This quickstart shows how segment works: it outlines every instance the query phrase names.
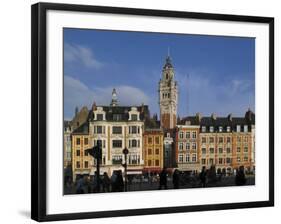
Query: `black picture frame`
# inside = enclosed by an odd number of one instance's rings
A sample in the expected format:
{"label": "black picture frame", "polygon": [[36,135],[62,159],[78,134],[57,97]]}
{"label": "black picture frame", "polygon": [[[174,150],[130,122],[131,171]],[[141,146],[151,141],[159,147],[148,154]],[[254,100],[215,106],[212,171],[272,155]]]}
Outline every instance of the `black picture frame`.
{"label": "black picture frame", "polygon": [[[107,7],[99,6],[65,4],[45,3],[32,4],[32,17],[31,21],[32,29],[32,42],[31,55],[32,63],[31,67],[32,83],[32,96],[31,115],[32,127],[31,140],[32,144],[31,167],[31,174],[32,178],[31,183],[31,218],[38,221],[70,220],[79,219],[109,217],[156,214],[215,210],[262,207],[274,206],[274,18],[234,15],[172,11],[157,10],[130,8]],[[164,17],[175,18],[187,18],[211,20],[223,21],[246,22],[269,24],[269,99],[269,180],[269,201],[264,201],[204,205],[188,206],[166,207],[138,209],[90,212],[81,213],[59,214],[54,214],[50,215],[46,214],[46,142],[47,114],[46,95],[46,34],[46,14],[48,10],[57,10],[81,12],[95,12],[116,14]]]}

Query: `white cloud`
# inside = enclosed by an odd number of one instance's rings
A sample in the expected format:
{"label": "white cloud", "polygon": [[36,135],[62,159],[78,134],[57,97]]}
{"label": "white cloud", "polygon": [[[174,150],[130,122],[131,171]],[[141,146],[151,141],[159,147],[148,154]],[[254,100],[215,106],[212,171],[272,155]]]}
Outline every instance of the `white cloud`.
{"label": "white cloud", "polygon": [[69,76],[65,75],[64,78],[64,107],[66,117],[72,117],[74,114],[74,110],[77,105],[80,109],[83,106],[90,108],[94,101],[99,105],[109,105],[111,101],[112,88],[116,88],[118,100],[120,105],[127,106],[132,105],[151,104],[151,98],[146,93],[139,89],[135,87],[125,85],[115,86],[108,86],[104,88],[95,88],[91,89],[84,84],[80,81]]}
{"label": "white cloud", "polygon": [[212,75],[204,72],[193,71],[189,73],[189,77],[180,73],[181,74],[176,74],[176,78],[179,82],[179,110],[180,114],[185,115],[193,115],[197,112],[201,112],[204,116],[208,116],[212,113],[216,113],[220,116],[225,116],[231,112],[234,116],[243,116],[246,111],[249,107],[254,111],[255,109],[255,95],[253,89],[254,82],[250,80],[236,79],[229,80],[228,82],[224,82],[218,83],[212,82]]}
{"label": "white cloud", "polygon": [[76,62],[80,63],[85,66],[89,68],[93,68],[98,69],[102,67],[103,65],[103,63],[102,63],[95,58],[93,53],[91,49],[84,46],[66,43],[65,42],[64,49],[64,58],[66,62],[70,62],[71,63]]}

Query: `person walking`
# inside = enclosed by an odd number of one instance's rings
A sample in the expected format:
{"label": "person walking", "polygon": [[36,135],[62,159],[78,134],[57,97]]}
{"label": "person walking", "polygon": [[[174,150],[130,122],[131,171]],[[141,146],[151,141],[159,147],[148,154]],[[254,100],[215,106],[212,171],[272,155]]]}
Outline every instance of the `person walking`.
{"label": "person walking", "polygon": [[179,189],[180,177],[179,170],[177,169],[175,169],[173,175],[173,181],[174,189]]}
{"label": "person walking", "polygon": [[206,179],[207,173],[205,165],[204,167],[203,165],[202,170],[199,175],[200,181],[201,181],[201,185],[202,187],[206,187]]}
{"label": "person walking", "polygon": [[106,171],[105,173],[104,171],[102,184],[103,188],[103,192],[110,192],[110,179]]}
{"label": "person walking", "polygon": [[246,179],[244,170],[244,166],[240,166],[239,169],[236,174],[235,181],[235,182],[237,186],[241,186],[246,184]]}
{"label": "person walking", "polygon": [[160,190],[161,190],[163,186],[165,190],[166,188],[167,190],[167,172],[165,167],[164,167],[160,174],[159,191]]}

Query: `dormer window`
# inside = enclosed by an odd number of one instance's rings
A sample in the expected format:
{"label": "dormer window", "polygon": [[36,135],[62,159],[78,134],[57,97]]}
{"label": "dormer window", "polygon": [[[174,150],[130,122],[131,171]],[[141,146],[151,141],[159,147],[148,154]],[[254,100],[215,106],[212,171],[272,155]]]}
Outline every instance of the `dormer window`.
{"label": "dormer window", "polygon": [[231,131],[230,126],[227,126],[227,132],[230,132]]}
{"label": "dormer window", "polygon": [[222,132],[223,131],[223,127],[221,126],[219,126],[219,132]]}
{"label": "dormer window", "polygon": [[241,126],[239,125],[237,125],[236,130],[238,132],[242,131],[241,130]]}
{"label": "dormer window", "polygon": [[103,120],[103,114],[97,114],[97,119],[95,119],[99,121]]}
{"label": "dormer window", "polygon": [[211,131],[209,132],[214,132],[214,127],[212,126],[210,126],[209,130]]}
{"label": "dormer window", "polygon": [[132,122],[133,121],[137,121],[138,119],[138,118],[137,114],[132,114],[131,117]]}
{"label": "dormer window", "polygon": [[206,126],[202,126],[202,132],[206,132]]}
{"label": "dormer window", "polygon": [[248,132],[248,125],[244,125],[244,132]]}

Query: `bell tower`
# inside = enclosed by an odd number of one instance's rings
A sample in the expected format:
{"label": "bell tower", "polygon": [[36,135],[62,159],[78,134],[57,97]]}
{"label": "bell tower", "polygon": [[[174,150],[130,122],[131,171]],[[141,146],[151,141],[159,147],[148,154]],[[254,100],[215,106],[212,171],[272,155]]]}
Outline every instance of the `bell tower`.
{"label": "bell tower", "polygon": [[159,82],[159,95],[160,117],[160,123],[162,128],[167,129],[171,129],[175,127],[176,126],[177,116],[178,93],[178,88],[177,83],[174,79],[175,73],[174,75],[174,70],[169,53],[166,59],[166,60],[162,70],[162,74],[161,78]]}

